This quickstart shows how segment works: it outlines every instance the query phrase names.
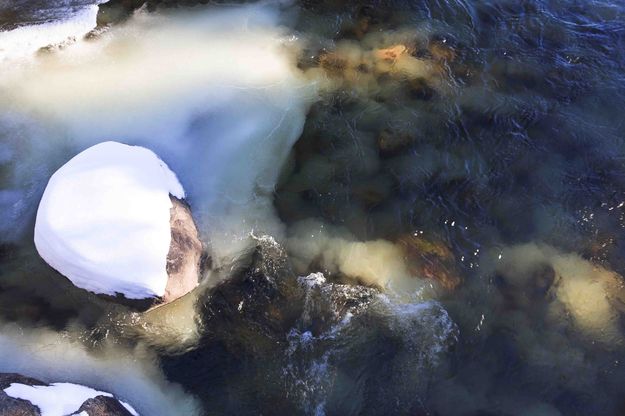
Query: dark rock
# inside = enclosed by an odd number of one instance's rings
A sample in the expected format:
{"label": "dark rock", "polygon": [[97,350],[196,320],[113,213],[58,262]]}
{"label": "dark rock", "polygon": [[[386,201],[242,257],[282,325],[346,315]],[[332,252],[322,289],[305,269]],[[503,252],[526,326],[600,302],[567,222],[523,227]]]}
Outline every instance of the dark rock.
{"label": "dark rock", "polygon": [[[132,16],[135,11],[145,5],[149,11],[154,11],[159,8],[168,8],[181,6],[188,7],[199,5],[205,5],[211,3],[231,3],[224,0],[159,0],[110,0],[100,5],[97,18],[97,27],[99,28],[122,23]],[[247,3],[244,0],[237,3]]]}
{"label": "dark rock", "polygon": [[38,380],[20,375],[15,373],[0,373],[0,416],[41,416],[38,407],[25,400],[13,398],[7,395],[3,390],[7,388],[13,383],[17,383],[31,385],[46,385],[46,384]]}
{"label": "dark rock", "polygon": [[101,27],[120,23],[128,19],[136,9],[140,8],[146,1],[144,0],[109,0],[109,1],[98,6],[99,8],[97,18],[97,26]]}
{"label": "dark rock", "polygon": [[[163,358],[163,367],[169,379],[184,384],[216,414],[303,414],[323,403],[328,414],[420,414],[421,408],[419,396],[424,390],[426,379],[419,370],[432,345],[443,350],[448,346],[440,341],[451,339],[440,310],[435,307],[422,309],[394,303],[374,289],[365,286],[333,283],[320,274],[298,277],[291,268],[284,250],[270,238],[258,238],[258,247],[233,274],[206,293],[200,306],[200,319],[207,330],[195,349],[186,353]],[[345,397],[363,397],[358,400],[344,400]]]}
{"label": "dark rock", "polygon": [[23,376],[19,374],[15,373],[0,373],[0,390],[3,390],[7,388],[13,383],[25,384],[30,385],[38,385],[47,386],[48,384],[33,378]]}
{"label": "dark rock", "polygon": [[386,157],[396,155],[404,150],[415,142],[416,137],[404,132],[396,132],[386,129],[381,131],[377,139],[377,144],[380,155]]}
{"label": "dark rock", "polygon": [[410,96],[416,99],[427,101],[433,98],[435,94],[435,90],[430,86],[429,86],[427,81],[423,78],[414,78],[416,79],[411,79],[408,83],[409,92]]}
{"label": "dark rock", "polygon": [[117,400],[111,397],[105,396],[96,396],[96,397],[86,400],[79,409],[77,413],[85,412],[90,416],[132,416],[132,414]]}
{"label": "dark rock", "polygon": [[61,42],[53,44],[48,45],[40,48],[37,52],[39,55],[43,55],[55,52],[60,51],[75,43],[76,43],[76,38],[72,36]]}
{"label": "dark rock", "polygon": [[38,407],[25,400],[15,399],[7,395],[2,391],[0,391],[0,416],[40,416],[41,414]]}
{"label": "dark rock", "polygon": [[463,281],[456,264],[456,258],[449,248],[442,241],[434,239],[429,240],[417,235],[409,234],[398,239],[398,243],[403,249],[409,264],[411,271],[418,276],[438,281],[442,287],[448,290],[453,290],[460,285]]}

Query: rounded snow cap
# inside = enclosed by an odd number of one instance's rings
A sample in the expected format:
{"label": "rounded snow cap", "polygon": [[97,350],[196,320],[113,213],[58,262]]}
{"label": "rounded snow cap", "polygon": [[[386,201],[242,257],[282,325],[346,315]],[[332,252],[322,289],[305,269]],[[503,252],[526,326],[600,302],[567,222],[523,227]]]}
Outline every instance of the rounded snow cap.
{"label": "rounded snow cap", "polygon": [[34,240],[38,252],[47,263],[69,279],[78,287],[100,294],[113,295],[119,293],[130,299],[140,299],[163,296],[168,282],[167,258],[171,243],[170,210],[172,206],[170,194],[179,199],[184,198],[184,191],[176,176],[158,156],[146,148],[113,142],[103,142],[87,149],[74,157],[53,174],[48,183],[38,209],[35,227]]}

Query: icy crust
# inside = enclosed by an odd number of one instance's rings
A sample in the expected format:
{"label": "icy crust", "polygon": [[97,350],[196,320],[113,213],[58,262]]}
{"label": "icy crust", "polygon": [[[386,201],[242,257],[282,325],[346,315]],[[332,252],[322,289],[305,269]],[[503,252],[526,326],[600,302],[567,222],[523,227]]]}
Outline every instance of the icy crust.
{"label": "icy crust", "polygon": [[175,174],[151,151],[145,148],[113,142],[104,142],[87,149],[73,158],[52,175],[41,200],[37,214],[34,238],[37,250],[45,261],[79,287],[100,294],[114,295],[119,292],[129,299],[140,299],[164,295],[168,278],[166,263],[171,240],[170,221],[171,195],[184,199],[184,191]]}
{"label": "icy crust", "polygon": [[[83,403],[89,399],[99,396],[113,397],[111,393],[102,392],[83,386],[70,383],[55,383],[48,386],[33,386],[17,383],[13,383],[8,387],[4,391],[7,395],[14,398],[28,401],[39,408],[42,416],[62,416],[72,414],[82,415],[87,412],[76,413]],[[121,401],[120,402],[128,412],[135,416],[139,416],[137,412],[128,404]]]}

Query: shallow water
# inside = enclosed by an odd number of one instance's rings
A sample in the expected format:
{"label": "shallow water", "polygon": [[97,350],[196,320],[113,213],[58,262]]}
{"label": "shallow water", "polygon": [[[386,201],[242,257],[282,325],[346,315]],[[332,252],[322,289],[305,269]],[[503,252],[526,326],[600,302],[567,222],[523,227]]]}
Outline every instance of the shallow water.
{"label": "shallow water", "polygon": [[[140,364],[125,375],[124,386],[139,384],[134,397],[122,397],[140,411],[189,414],[196,398],[204,414],[621,415],[625,410],[624,253],[625,149],[621,111],[625,103],[625,6],[619,2],[523,1],[313,2],[271,4],[257,9],[231,5],[140,11],[130,20],[87,42],[80,38],[96,21],[87,1],[0,2],[0,172],[1,239],[0,320],[7,323],[0,345],[34,344],[57,334],[95,355],[82,361],[85,368],[115,368],[109,349]],[[153,149],[179,174],[213,261],[203,285],[191,298],[156,313],[139,314],[72,287],[37,256],[32,241],[33,216],[48,176],[78,151],[105,138],[141,144]],[[56,381],[76,381],[115,393],[113,376],[99,381],[77,371],[64,371]],[[47,355],[29,351],[38,358],[31,375],[55,376]],[[172,390],[169,408],[146,404],[153,392]],[[77,39],[39,54],[33,52],[69,36]],[[0,371],[11,371],[10,360],[0,360]],[[146,378],[157,387],[143,387]]]}

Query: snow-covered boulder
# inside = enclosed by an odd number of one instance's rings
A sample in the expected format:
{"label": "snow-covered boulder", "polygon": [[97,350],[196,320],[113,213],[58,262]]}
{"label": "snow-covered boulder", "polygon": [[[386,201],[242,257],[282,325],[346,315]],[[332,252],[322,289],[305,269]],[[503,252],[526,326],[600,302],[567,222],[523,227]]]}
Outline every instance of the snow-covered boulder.
{"label": "snow-covered boulder", "polygon": [[4,416],[64,416],[68,415],[91,416],[139,416],[131,405],[115,398],[112,394],[95,390],[84,386],[70,383],[60,383],[48,384],[32,378],[13,373],[0,373],[0,414]]}
{"label": "snow-covered boulder", "polygon": [[98,294],[114,296],[121,295],[128,299],[157,299],[169,302],[187,293],[198,284],[202,246],[189,208],[183,201],[184,191],[176,176],[161,159],[148,149],[114,142],[104,142],[87,149],[70,160],[52,175],[45,190],[38,209],[34,237],[36,248],[43,259],[51,266],[72,281],[74,285]]}

